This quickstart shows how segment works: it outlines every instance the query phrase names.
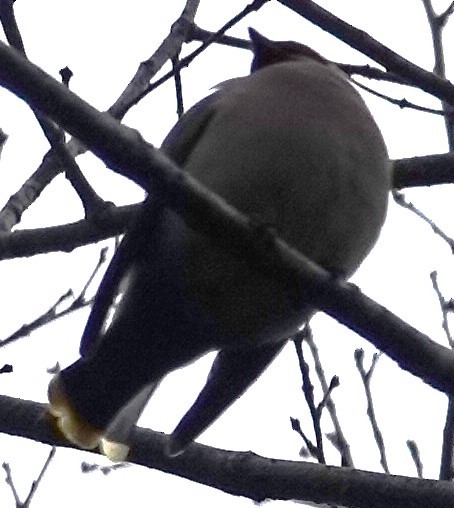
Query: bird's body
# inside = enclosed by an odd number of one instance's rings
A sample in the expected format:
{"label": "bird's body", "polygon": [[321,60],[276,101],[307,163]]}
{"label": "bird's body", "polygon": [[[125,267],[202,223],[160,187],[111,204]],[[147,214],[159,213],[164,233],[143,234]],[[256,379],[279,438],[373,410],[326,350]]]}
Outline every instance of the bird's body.
{"label": "bird's body", "polygon": [[[212,95],[191,109],[174,128],[164,142],[162,149],[192,176],[232,205],[264,226],[273,228],[285,241],[326,269],[346,277],[354,272],[375,243],[385,217],[389,180],[387,152],[381,134],[362,99],[339,70],[302,46],[294,44],[290,56],[256,62],[256,69],[251,75],[226,82]],[[123,277],[124,295],[110,326],[82,358],[60,373],[50,390],[50,400],[55,412],[61,417],[60,426],[70,439],[83,446],[94,446],[109,425],[114,439],[122,434],[114,431],[119,410],[141,392],[137,406],[138,412],[161,379],[169,372],[196,359],[209,350],[222,351],[205,390],[179,432],[185,434],[177,451],[202,430],[258,376],[279,350],[282,343],[315,311],[308,305],[297,309],[283,285],[251,267],[249,263],[217,245],[215,241],[188,227],[183,218],[163,205],[127,235],[124,241],[141,240]],[[220,391],[218,406],[191,430],[186,430],[211,403],[208,398],[215,387]],[[255,35],[256,59],[264,42]],[[100,430],[84,441],[86,428]],[[64,426],[64,407],[70,407],[66,421],[74,424]],[[222,390],[230,391],[223,401]]]}

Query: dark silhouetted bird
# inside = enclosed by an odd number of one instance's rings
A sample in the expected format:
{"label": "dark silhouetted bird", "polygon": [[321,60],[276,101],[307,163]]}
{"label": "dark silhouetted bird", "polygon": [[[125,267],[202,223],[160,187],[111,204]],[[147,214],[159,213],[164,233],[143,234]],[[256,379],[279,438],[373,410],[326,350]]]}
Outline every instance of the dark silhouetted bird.
{"label": "dark silhouetted bird", "polygon": [[[197,359],[208,351],[219,350],[203,391],[169,438],[169,454],[177,455],[253,383],[283,347],[284,342],[315,312],[309,305],[296,310],[293,299],[282,284],[252,268],[250,264],[186,225],[183,216],[178,215],[153,195],[148,197],[137,221],[124,238],[107,271],[99,291],[82,340],[80,359],[60,372],[49,384],[50,411],[58,418],[58,426],[68,439],[84,448],[93,448],[102,442],[106,455],[120,460],[126,453],[129,433],[150,396],[166,374]],[[341,71],[310,48],[294,42],[272,42],[251,29],[250,33],[254,56],[250,75],[220,84],[216,91],[189,110],[174,127],[162,145],[162,150],[193,177],[247,215],[276,230],[283,239],[324,268],[347,277],[355,271],[374,245],[385,218],[390,180],[389,162],[383,138],[365,103]],[[117,288],[123,295],[110,324],[106,324],[106,313]]]}

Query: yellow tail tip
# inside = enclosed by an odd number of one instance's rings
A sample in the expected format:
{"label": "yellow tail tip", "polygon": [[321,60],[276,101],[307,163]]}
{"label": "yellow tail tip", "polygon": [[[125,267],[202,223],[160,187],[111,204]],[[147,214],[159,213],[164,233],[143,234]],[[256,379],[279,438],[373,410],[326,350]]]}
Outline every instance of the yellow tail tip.
{"label": "yellow tail tip", "polygon": [[128,456],[130,449],[128,445],[112,441],[110,441],[106,438],[102,438],[100,444],[100,448],[103,454],[113,462],[122,462],[126,460]]}
{"label": "yellow tail tip", "polygon": [[48,411],[56,418],[56,426],[66,439],[81,448],[88,449],[95,449],[99,444],[104,432],[90,425],[82,416],[78,414],[67,394],[61,381],[59,373],[50,381],[48,389],[48,398],[49,402]]}

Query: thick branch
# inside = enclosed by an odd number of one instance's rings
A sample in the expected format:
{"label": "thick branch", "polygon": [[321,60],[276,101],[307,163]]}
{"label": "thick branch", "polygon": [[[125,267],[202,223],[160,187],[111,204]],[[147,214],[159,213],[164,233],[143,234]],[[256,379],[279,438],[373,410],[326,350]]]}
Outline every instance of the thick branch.
{"label": "thick branch", "polygon": [[91,218],[66,225],[41,228],[30,230],[19,230],[12,233],[0,235],[0,260],[30,256],[57,251],[70,252],[76,248],[90,243],[94,243],[124,233],[138,211],[140,205],[129,205],[121,207],[112,207]]}
{"label": "thick branch", "polygon": [[383,66],[388,70],[405,78],[412,84],[454,106],[454,87],[448,80],[440,78],[407,60],[363,31],[350,25],[310,0],[280,0],[278,1],[318,26]]}
{"label": "thick branch", "polygon": [[132,104],[137,102],[137,96],[145,90],[153,76],[161,69],[168,60],[170,60],[180,53],[181,47],[187,38],[192,26],[193,21],[199,6],[200,0],[187,0],[184,8],[180,16],[172,26],[169,34],[163,41],[151,57],[141,63],[136,73],[129,84],[108,111],[113,117],[121,119],[131,107]]}
{"label": "thick branch", "polygon": [[428,186],[442,184],[454,183],[454,153],[445,153],[401,159],[393,161],[393,185],[395,189],[401,189],[407,187],[415,187]]}
{"label": "thick branch", "polygon": [[100,113],[41,70],[0,43],[0,83],[30,102],[83,142],[110,167],[119,173],[131,178],[152,193],[161,193],[169,206],[182,215],[190,226],[211,237],[226,249],[243,258],[254,268],[282,282],[293,297],[297,308],[308,301],[361,335],[396,361],[404,369],[418,376],[437,389],[454,395],[454,353],[425,336],[364,295],[354,286],[334,280],[331,275],[268,232],[258,231],[248,219],[175,166],[165,155],[148,144],[135,131],[120,124],[107,114]]}
{"label": "thick branch", "polygon": [[[129,461],[143,466],[156,469],[198,482],[234,495],[240,495],[260,502],[269,499],[312,501],[318,503],[328,503],[356,508],[427,508],[445,508],[450,505],[454,496],[454,485],[450,482],[445,482],[387,475],[346,468],[264,458],[250,452],[236,452],[226,451],[194,443],[187,450],[184,454],[176,458],[169,458],[164,453],[167,435],[142,428],[135,428]],[[0,432],[35,440],[51,445],[68,447],[72,445],[56,436],[51,417],[45,413],[45,405],[36,402],[0,396]]]}
{"label": "thick branch", "polygon": [[[65,225],[29,230],[18,230],[10,234],[0,234],[0,260],[34,255],[57,251],[69,252],[78,247],[124,233],[127,227],[137,212],[139,205],[128,205],[130,206],[118,207],[112,206],[104,211],[98,216]],[[394,177],[394,187],[398,189],[409,187],[415,187],[454,183],[454,154],[448,153],[401,159],[393,161]]]}

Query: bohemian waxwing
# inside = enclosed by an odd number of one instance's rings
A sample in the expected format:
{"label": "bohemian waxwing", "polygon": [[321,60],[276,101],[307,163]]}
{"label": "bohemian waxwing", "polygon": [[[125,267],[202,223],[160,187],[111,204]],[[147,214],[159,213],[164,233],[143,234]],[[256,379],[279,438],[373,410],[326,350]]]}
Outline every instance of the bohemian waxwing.
{"label": "bohemian waxwing", "polygon": [[[95,448],[102,440],[105,454],[117,460],[126,456],[129,432],[163,376],[213,350],[219,351],[202,392],[170,437],[168,452],[177,455],[257,379],[291,336],[315,311],[308,306],[295,310],[294,302],[282,285],[250,267],[248,263],[217,246],[214,241],[189,228],[182,218],[151,195],[146,201],[136,223],[125,236],[104,277],[82,339],[81,358],[54,377],[49,386],[50,411],[58,418],[58,426],[69,440],[84,448]],[[284,240],[329,271],[347,278],[355,271],[376,242],[386,214],[390,177],[388,157],[383,138],[365,103],[340,70],[308,47],[294,42],[273,42],[250,30],[254,56],[250,75],[222,83],[215,92],[194,106],[178,122],[163,143],[162,150],[196,179],[242,212],[275,229]],[[113,291],[123,295],[110,324],[105,324]]]}

